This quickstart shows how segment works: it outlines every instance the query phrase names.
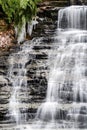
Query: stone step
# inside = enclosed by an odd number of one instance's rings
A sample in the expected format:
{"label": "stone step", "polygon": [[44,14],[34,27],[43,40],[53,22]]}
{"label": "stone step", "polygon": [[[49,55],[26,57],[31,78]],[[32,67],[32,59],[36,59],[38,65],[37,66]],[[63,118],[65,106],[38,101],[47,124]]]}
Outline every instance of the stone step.
{"label": "stone step", "polygon": [[81,122],[85,123],[85,122],[87,119],[87,115],[79,114],[75,114],[71,113],[73,114],[68,114],[67,116],[68,120],[73,120],[74,121]]}
{"label": "stone step", "polygon": [[[72,104],[65,104],[65,107],[64,104],[58,104],[58,107],[61,107],[57,109],[59,109],[55,117],[55,120],[59,120],[57,121],[62,120],[60,121],[64,120],[62,121],[66,120],[67,124],[70,120],[75,123],[75,121],[82,122],[86,123],[85,122],[87,117],[87,112],[85,108],[83,107],[81,111],[80,109],[80,114],[77,115],[78,107],[80,107],[79,104],[74,105],[77,107],[76,113],[74,112],[73,114],[73,112],[70,114],[68,113],[69,109],[72,110],[76,108],[73,106],[75,108],[72,108]],[[36,103],[33,104],[29,103],[31,104],[27,103],[23,103],[21,104],[20,102],[19,107],[20,111],[22,114],[20,115],[28,113],[27,114],[27,119],[31,119],[35,117],[35,112],[36,114],[37,109],[40,104]],[[8,115],[7,113],[7,118],[4,119],[7,120],[9,120],[6,122],[10,122],[9,121],[11,117],[10,112]],[[44,121],[49,121],[50,120],[50,116],[48,113],[46,118],[45,119],[44,117]],[[6,113],[4,109],[4,112],[2,109],[2,114],[0,115],[4,116],[4,113]],[[37,117],[42,120],[43,120],[43,119],[40,118],[42,117]],[[3,123],[4,121],[5,120],[2,121]],[[3,108],[5,109],[5,107]],[[7,109],[7,106],[6,107]],[[76,120],[77,119],[79,120]]]}
{"label": "stone step", "polygon": [[69,1],[65,0],[60,1],[62,0],[56,1],[57,0],[52,0],[50,1],[45,1],[39,4],[39,6],[46,6],[57,7],[57,6],[61,7],[68,6],[69,5]]}
{"label": "stone step", "polygon": [[69,111],[68,115],[70,114],[73,115],[77,115],[75,114],[80,115],[84,115],[82,116],[87,115],[87,106],[78,106],[78,104],[76,105],[79,107],[72,107]]}
{"label": "stone step", "polygon": [[46,45],[40,46],[37,45],[32,48],[35,50],[39,50],[48,49],[46,50],[51,49],[51,46],[50,45],[44,46]]}
{"label": "stone step", "polygon": [[[12,75],[11,78],[16,78],[16,80],[18,76],[19,80],[21,78],[27,80],[29,78],[32,78],[32,75],[35,75],[36,76],[37,74],[37,78],[41,78],[39,77],[38,76],[46,75],[45,74],[47,73],[48,67],[41,65],[43,66],[35,65],[31,66],[27,64],[25,71],[26,72],[22,71],[22,68],[14,68],[14,71],[10,74]],[[20,69],[21,74],[20,76],[19,71]],[[31,77],[29,77],[29,76],[30,76]],[[2,82],[1,81],[1,83],[2,83]]]}
{"label": "stone step", "polygon": [[[87,103],[74,103],[72,106],[72,103],[66,104],[68,103],[64,104],[65,103],[61,104],[58,103],[58,109],[60,110],[64,110],[69,112],[70,111],[72,112],[70,113],[75,113],[75,111],[77,115],[77,113],[80,109],[80,113],[83,114],[87,114],[87,110],[86,112],[87,108]],[[43,103],[37,102],[36,101],[34,102],[30,103],[32,102],[28,103],[24,103],[24,104],[20,102],[19,103],[18,108],[21,108],[19,109],[24,108],[28,109],[29,107],[29,109],[32,108],[34,109],[35,108],[36,109]],[[9,107],[9,103],[5,104],[0,104],[0,111],[4,111],[5,112]],[[38,96],[38,98],[39,98],[39,97]]]}
{"label": "stone step", "polygon": [[[57,1],[55,0],[43,0],[43,2],[50,1]],[[62,2],[63,1],[64,3],[64,0],[60,0],[57,0]],[[66,1],[68,2],[70,0],[65,0]]]}
{"label": "stone step", "polygon": [[59,98],[62,99],[63,102],[69,102],[73,101],[73,92],[67,91],[60,91],[58,94]]}
{"label": "stone step", "polygon": [[[23,63],[25,61],[25,64],[26,64],[27,61],[29,63],[31,64],[31,60],[33,61],[32,59],[35,59],[35,60],[41,60],[42,59],[45,60],[45,59],[48,59],[47,50],[46,50],[45,49],[41,51],[40,52],[38,51],[37,52],[35,51],[35,52],[33,51],[34,52],[29,54],[29,58],[27,58],[27,60],[25,60],[26,57],[22,57],[19,60],[18,55],[15,55],[15,59],[12,61],[12,59],[9,58],[9,63],[10,65],[15,65],[13,67],[18,67],[18,68],[22,68],[23,65],[25,65]],[[4,68],[2,64],[2,67]],[[16,59],[16,60],[15,60]],[[28,59],[29,59],[29,60]],[[36,61],[35,62],[36,62]]]}
{"label": "stone step", "polygon": [[58,0],[60,1],[54,1],[50,2],[50,5],[53,6],[58,6],[62,7],[67,6],[69,5],[67,0],[61,0],[63,1]]}
{"label": "stone step", "polygon": [[62,101],[69,102],[71,101],[72,103],[74,101],[82,103],[83,102],[87,103],[87,93],[85,93],[85,89],[81,95],[80,96],[80,92],[76,94],[76,98],[74,92],[70,91],[59,91],[59,95],[58,93],[60,99],[62,99]]}

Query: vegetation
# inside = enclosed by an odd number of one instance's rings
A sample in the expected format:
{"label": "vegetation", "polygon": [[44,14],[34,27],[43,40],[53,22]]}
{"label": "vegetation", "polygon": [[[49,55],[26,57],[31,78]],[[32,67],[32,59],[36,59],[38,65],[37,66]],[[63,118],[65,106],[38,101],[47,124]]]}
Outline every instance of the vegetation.
{"label": "vegetation", "polygon": [[33,16],[34,18],[37,12],[37,3],[41,1],[39,0],[0,0],[0,4],[3,10],[7,17],[7,23],[9,24],[14,23],[15,26],[17,26],[18,30],[19,33],[21,30],[21,26],[22,28],[23,24],[28,22],[32,20]]}

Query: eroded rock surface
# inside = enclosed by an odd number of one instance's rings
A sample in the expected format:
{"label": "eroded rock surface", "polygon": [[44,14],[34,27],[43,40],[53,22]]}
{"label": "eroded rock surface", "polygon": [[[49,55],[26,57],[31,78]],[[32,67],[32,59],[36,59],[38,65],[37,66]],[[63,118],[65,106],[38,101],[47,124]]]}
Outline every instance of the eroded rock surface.
{"label": "eroded rock surface", "polygon": [[[58,9],[54,10],[55,18],[54,20],[53,15],[54,17],[53,12],[52,13],[50,9],[50,16],[52,17],[47,17],[47,12],[46,14],[44,13],[45,18],[41,16],[41,13],[37,14],[41,17],[38,20],[39,23],[34,30],[32,37],[33,39],[30,41],[28,41],[21,45],[16,45],[12,47],[9,51],[1,53],[0,56],[0,126],[2,127],[8,124],[10,125],[15,123],[16,122],[14,116],[13,117],[9,111],[9,103],[13,93],[14,93],[13,85],[13,81],[14,83],[17,78],[24,80],[24,81],[21,85],[19,92],[18,97],[19,104],[18,108],[22,116],[21,118],[21,122],[24,122],[24,117],[25,113],[27,115],[26,120],[27,121],[34,119],[35,117],[38,106],[43,102],[46,96],[47,84],[49,68],[48,55],[51,50],[52,46],[52,44],[54,41],[54,35],[57,24],[57,15]],[[25,64],[25,68],[26,72],[24,76],[23,63]],[[30,46],[32,46],[32,47],[31,51],[29,51]],[[27,84],[26,88],[25,86],[25,81]],[[21,74],[19,76],[19,73],[21,70]],[[26,60],[27,55],[28,55],[28,59]],[[18,87],[19,86],[14,86],[14,87]],[[23,53],[23,57],[22,55]],[[22,72],[23,70],[23,74]]]}

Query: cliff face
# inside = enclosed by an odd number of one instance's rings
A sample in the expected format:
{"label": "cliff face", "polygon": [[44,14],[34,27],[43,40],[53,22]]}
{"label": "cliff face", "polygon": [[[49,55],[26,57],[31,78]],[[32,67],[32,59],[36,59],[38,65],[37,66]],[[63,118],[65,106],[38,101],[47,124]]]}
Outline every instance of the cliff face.
{"label": "cliff face", "polygon": [[[14,91],[13,84],[15,88],[14,82],[18,81],[17,75],[22,77],[20,78],[25,81],[21,85],[21,89],[20,87],[18,99],[20,105],[18,107],[20,108],[18,108],[22,116],[21,119],[24,123],[24,117],[25,113],[27,115],[26,120],[27,121],[34,119],[35,117],[38,106],[43,102],[46,96],[47,84],[47,82],[49,70],[48,55],[51,50],[53,41],[54,41],[54,35],[57,24],[57,14],[58,10],[53,10],[49,9],[42,12],[39,12],[38,25],[36,25],[36,29],[34,29],[32,36],[33,37],[35,38],[30,41],[28,41],[22,45],[16,45],[14,46],[8,51],[0,54],[0,127],[2,127],[6,124],[10,125],[11,124],[15,123],[15,119],[14,116],[12,116],[9,110],[9,103],[11,98],[14,93]],[[25,64],[25,68],[24,68],[26,71],[25,76],[22,72],[23,68],[23,64]],[[32,51],[29,51],[30,46],[32,46]],[[29,56],[27,60],[26,62],[26,58],[27,54]],[[12,59],[16,59],[14,60],[12,62]],[[25,88],[25,83],[27,84]],[[21,71],[21,75],[20,75],[20,71]],[[24,46],[24,50],[23,48]]]}
{"label": "cliff face", "polygon": [[[15,57],[23,50],[20,49],[24,46],[28,49],[27,47],[30,46],[30,41],[26,43],[29,46],[22,44],[24,45],[15,45],[8,50],[10,51],[1,52],[0,55],[0,127],[4,127],[5,124],[9,124],[8,125],[15,123],[15,119],[14,116],[12,116],[9,110],[9,104],[12,94],[14,93],[13,84],[11,80],[11,76],[14,77],[14,82],[17,78],[17,74],[19,73],[19,65],[21,71],[21,66],[22,66],[21,62],[25,62],[25,65],[26,75],[21,75],[26,81],[27,85],[25,88],[23,84],[21,84],[21,88],[19,93],[19,97],[18,99],[20,103],[20,106],[18,106],[21,114],[22,114],[22,121],[24,116],[27,112],[27,117],[26,121],[28,121],[34,119],[35,117],[38,106],[43,102],[46,96],[47,85],[47,81],[49,69],[48,59],[48,55],[51,50],[52,46],[52,44],[54,40],[53,36],[57,25],[57,17],[58,9],[54,9],[54,7],[51,8],[41,9],[39,13],[38,14],[38,24],[34,30],[32,36],[34,38],[31,43],[31,47],[33,43],[35,43],[32,49],[32,53],[27,50],[30,57],[26,62],[23,56],[19,62],[18,57],[14,59],[17,59],[13,62],[11,62],[12,58],[12,57],[16,56]],[[40,43],[37,42],[41,41],[40,42]],[[11,73],[10,75],[8,74]],[[12,71],[11,69],[12,67]]]}
{"label": "cliff face", "polygon": [[[22,45],[16,45],[12,48],[11,48],[9,52],[1,53],[0,56],[0,126],[2,127],[6,124],[16,123],[14,117],[11,116],[9,110],[9,101],[13,92],[13,85],[8,75],[9,72],[10,74],[10,69],[13,65],[14,66],[12,76],[17,78],[17,73],[19,73],[19,64],[21,69],[21,62],[25,62],[26,75],[21,75],[23,79],[23,76],[27,83],[27,85],[25,88],[23,84],[22,83],[19,96],[20,108],[19,106],[20,112],[20,113],[24,114],[27,113],[27,117],[26,120],[28,121],[34,119],[36,114],[37,109],[42,102],[44,102],[44,100],[46,96],[47,86],[47,82],[49,74],[49,64],[48,59],[49,53],[51,50],[53,46],[54,39],[54,35],[56,35],[55,31],[57,26],[57,17],[58,9],[62,8],[60,7],[69,5],[69,1],[65,0],[67,1],[60,0],[62,1],[55,1],[53,0],[48,2],[45,0],[44,1],[44,2],[37,6],[40,6],[40,11],[38,14],[39,18],[38,19],[39,24],[36,27],[33,32],[32,37],[34,37],[30,45],[30,41],[27,42],[25,46],[25,48],[29,48],[27,47],[33,44],[33,47],[31,52],[30,52],[27,50],[30,57],[26,63],[24,58],[18,62],[20,63],[18,64],[17,58],[15,61],[15,65],[14,62],[10,63],[12,56],[17,55],[23,50],[20,49],[24,46]],[[59,7],[57,8],[53,9],[55,8],[54,7]],[[55,6],[54,5],[53,3],[55,3]],[[10,59],[9,57],[10,55]]]}

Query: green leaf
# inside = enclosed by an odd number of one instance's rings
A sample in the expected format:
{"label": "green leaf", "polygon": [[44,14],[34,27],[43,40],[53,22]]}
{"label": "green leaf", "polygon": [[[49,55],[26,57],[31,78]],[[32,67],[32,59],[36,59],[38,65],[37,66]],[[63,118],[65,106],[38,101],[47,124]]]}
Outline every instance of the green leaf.
{"label": "green leaf", "polygon": [[18,26],[19,29],[17,30],[21,30],[20,29],[24,23],[25,21],[26,23],[32,20],[32,18],[36,16],[37,10],[37,3],[41,1],[42,0],[0,0],[0,5],[1,5],[3,10],[7,17],[8,21],[8,23],[10,23],[14,22],[14,25]]}

